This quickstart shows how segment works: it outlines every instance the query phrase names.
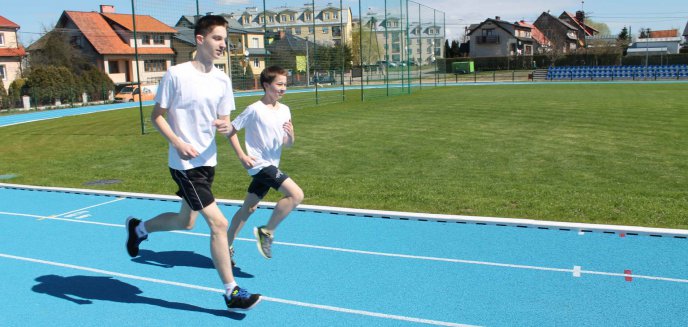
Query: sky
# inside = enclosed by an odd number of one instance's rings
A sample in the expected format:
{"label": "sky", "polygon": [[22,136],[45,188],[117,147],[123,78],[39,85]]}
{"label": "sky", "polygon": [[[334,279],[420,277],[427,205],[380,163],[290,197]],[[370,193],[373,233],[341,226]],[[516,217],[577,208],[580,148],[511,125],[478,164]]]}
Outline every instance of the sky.
{"label": "sky", "polygon": [[[467,25],[480,23],[488,18],[500,16],[502,20],[511,21],[525,20],[532,22],[544,11],[557,16],[566,11],[573,13],[582,9],[592,21],[608,24],[612,34],[618,34],[624,26],[630,27],[633,34],[637,34],[640,28],[649,28],[653,30],[678,29],[682,33],[688,21],[688,0],[663,0],[658,2],[643,0],[520,0],[412,0],[411,7],[422,4],[423,17],[430,17],[435,9],[435,18],[439,23],[443,12],[447,38],[451,40],[461,40]],[[24,0],[27,2],[12,0],[2,0],[5,4],[0,7],[0,15],[20,25],[19,35],[21,43],[25,46],[29,45],[43,34],[45,30],[53,27],[64,10],[77,11],[98,11],[101,4],[114,5],[117,13],[132,13],[132,0]],[[174,20],[183,14],[194,14],[196,9],[195,0],[135,0],[136,4],[134,8],[138,14],[149,14],[169,24],[174,24]],[[218,13],[241,9],[250,6],[262,7],[264,0],[199,0],[200,13],[211,11]],[[289,5],[301,6],[311,0],[265,0],[267,8]],[[367,13],[368,9],[384,11],[385,0],[361,0],[361,10]],[[341,0],[343,6],[351,6],[354,16],[358,16],[359,2],[351,0]],[[316,0],[316,6],[323,6],[330,2],[338,6],[339,0]],[[399,6],[402,0],[387,0],[388,7]],[[409,9],[412,15],[415,9]]]}

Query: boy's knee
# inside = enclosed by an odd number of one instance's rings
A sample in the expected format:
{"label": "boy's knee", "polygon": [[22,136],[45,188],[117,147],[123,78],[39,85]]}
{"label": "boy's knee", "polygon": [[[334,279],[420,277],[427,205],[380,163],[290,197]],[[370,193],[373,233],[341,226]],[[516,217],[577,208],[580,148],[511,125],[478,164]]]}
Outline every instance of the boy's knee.
{"label": "boy's knee", "polygon": [[303,192],[299,187],[297,191],[296,191],[292,194],[292,198],[295,206],[299,204],[303,201],[304,197],[304,193]]}

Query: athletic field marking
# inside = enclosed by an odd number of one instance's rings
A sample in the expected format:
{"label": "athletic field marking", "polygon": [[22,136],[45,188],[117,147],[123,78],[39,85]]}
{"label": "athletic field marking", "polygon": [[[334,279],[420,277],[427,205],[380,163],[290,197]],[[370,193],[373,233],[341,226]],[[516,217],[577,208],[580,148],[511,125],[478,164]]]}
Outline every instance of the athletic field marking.
{"label": "athletic field marking", "polygon": [[[688,230],[631,226],[575,223],[517,218],[510,218],[435,214],[389,211],[349,208],[311,205],[299,205],[296,210],[320,213],[327,213],[358,216],[363,217],[375,217],[408,220],[426,220],[459,223],[473,223],[500,224],[519,227],[527,227],[592,232],[612,232],[627,235],[637,235],[666,236],[684,239],[688,239]],[[47,187],[4,183],[0,183],[0,188],[24,190],[51,191],[92,195],[116,196],[134,199],[148,199],[179,202],[180,198],[176,196],[114,191],[53,187]],[[243,201],[235,200],[217,199],[218,205],[241,206]],[[267,209],[274,207],[275,203],[269,202],[261,202],[258,208]]]}
{"label": "athletic field marking", "polygon": [[98,204],[93,205],[74,210],[52,216],[55,217],[66,216],[66,215],[77,212],[96,207],[121,201],[127,199],[123,197],[116,199]]}
{"label": "athletic field marking", "polygon": [[[0,257],[22,261],[90,272],[110,276],[137,280],[198,290],[218,293],[222,294],[225,290],[202,286],[139,276],[121,273],[88,267],[56,262],[43,260],[0,253]],[[461,324],[434,320],[411,317],[360,310],[324,305],[295,301],[285,299],[262,296],[263,300],[272,302],[317,309],[381,318],[441,326],[464,327],[471,327],[472,325]]]}
{"label": "athletic field marking", "polygon": [[[625,277],[629,276],[628,274],[581,270],[575,266],[571,269],[567,268],[559,268],[525,265],[481,261],[412,255],[359,250],[315,245],[275,241],[274,244],[297,247],[357,254],[399,258],[416,260],[433,261],[476,265],[491,266],[505,268],[509,268],[569,273],[574,276],[586,274],[616,277],[620,276]],[[81,223],[121,228],[125,228],[125,225],[98,222],[61,218],[22,214],[16,214],[4,212],[0,212],[0,215],[20,216],[24,217],[41,218],[76,223]],[[638,275],[629,275],[635,278],[682,283],[688,283],[688,279],[662,277],[660,276]],[[181,234],[202,237],[209,237],[208,234],[184,231],[171,231],[171,233]],[[256,242],[255,239],[239,238],[235,240],[250,242]]]}

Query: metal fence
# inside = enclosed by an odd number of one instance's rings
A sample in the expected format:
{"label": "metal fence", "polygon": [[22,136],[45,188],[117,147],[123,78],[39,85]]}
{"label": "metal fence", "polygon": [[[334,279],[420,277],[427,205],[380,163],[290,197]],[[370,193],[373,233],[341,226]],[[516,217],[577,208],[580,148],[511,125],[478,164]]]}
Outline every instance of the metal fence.
{"label": "metal fence", "polygon": [[[139,82],[154,83],[162,76],[141,76],[147,61],[164,60],[172,66],[193,59],[193,25],[200,16],[210,13],[224,16],[229,22],[227,54],[215,64],[231,77],[236,92],[261,89],[257,82],[258,75],[266,66],[279,65],[289,70],[289,89],[308,88],[313,90],[312,96],[299,100],[318,104],[340,102],[347,98],[359,98],[363,100],[375,97],[407,94],[417,89],[436,86],[447,79],[438,70],[438,61],[444,57],[445,30],[445,13],[411,0],[365,0],[342,2],[319,0],[302,1],[264,0],[258,5],[237,5],[227,1],[205,0],[132,0],[132,11],[135,17],[149,16],[177,30],[170,42],[175,54],[167,57],[151,55],[141,51],[142,46],[137,47]],[[138,39],[148,38],[146,30],[136,23]],[[300,103],[288,103],[293,106]]]}

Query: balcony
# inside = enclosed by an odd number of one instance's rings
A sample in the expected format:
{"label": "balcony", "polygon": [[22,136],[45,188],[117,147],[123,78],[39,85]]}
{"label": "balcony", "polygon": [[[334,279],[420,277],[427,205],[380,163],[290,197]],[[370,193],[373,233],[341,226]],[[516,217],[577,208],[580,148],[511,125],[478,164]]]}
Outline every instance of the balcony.
{"label": "balcony", "polygon": [[475,38],[476,43],[479,44],[499,44],[500,42],[500,37],[498,36],[473,36],[472,39]]}

